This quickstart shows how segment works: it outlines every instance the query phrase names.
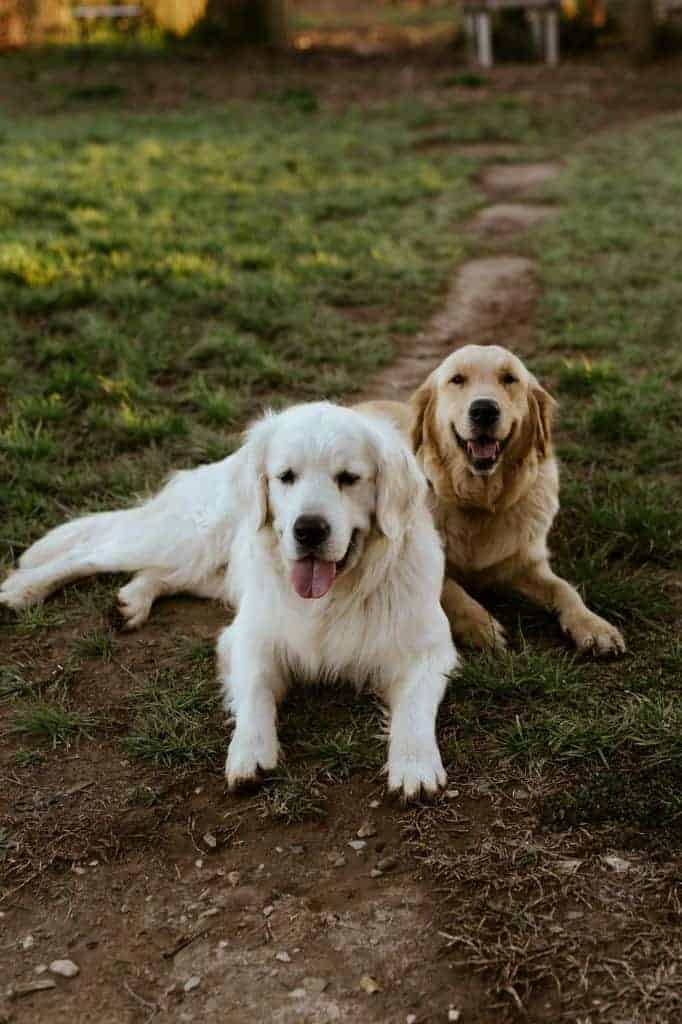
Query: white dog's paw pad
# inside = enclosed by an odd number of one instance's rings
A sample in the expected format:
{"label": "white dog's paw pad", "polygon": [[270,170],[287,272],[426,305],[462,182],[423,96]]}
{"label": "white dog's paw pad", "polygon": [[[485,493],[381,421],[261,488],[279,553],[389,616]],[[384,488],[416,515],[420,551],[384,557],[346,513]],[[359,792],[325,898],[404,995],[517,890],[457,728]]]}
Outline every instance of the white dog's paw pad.
{"label": "white dog's paw pad", "polygon": [[118,610],[127,629],[136,629],[143,625],[149,616],[151,610],[152,602],[147,590],[134,581],[120,589],[117,596]]}
{"label": "white dog's paw pad", "polygon": [[234,739],[229,748],[225,771],[228,787],[232,791],[258,782],[262,773],[276,769],[279,758],[279,750],[277,742],[261,743],[249,743],[241,741],[235,744]]}
{"label": "white dog's paw pad", "polygon": [[434,753],[428,753],[391,760],[388,767],[388,787],[391,792],[400,792],[404,800],[415,800],[423,796],[430,798],[435,796],[446,785],[447,777],[441,761],[437,748]]}
{"label": "white dog's paw pad", "polygon": [[125,628],[132,630],[141,627],[149,616],[150,607],[149,603],[131,602],[123,600],[119,597],[118,604],[118,610],[124,622]]}

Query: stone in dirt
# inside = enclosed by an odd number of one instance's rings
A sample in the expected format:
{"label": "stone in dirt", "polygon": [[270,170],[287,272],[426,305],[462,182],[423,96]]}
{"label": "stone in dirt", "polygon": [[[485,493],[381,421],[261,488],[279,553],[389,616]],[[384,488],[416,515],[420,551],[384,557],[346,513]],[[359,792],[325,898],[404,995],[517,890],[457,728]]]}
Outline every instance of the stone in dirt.
{"label": "stone in dirt", "polygon": [[561,166],[553,161],[533,164],[505,164],[495,165],[484,171],[482,178],[483,186],[491,192],[520,193],[553,179],[561,172]]}
{"label": "stone in dirt", "polygon": [[558,871],[565,874],[575,874],[582,865],[584,860],[576,858],[566,858],[564,859],[557,860],[555,866]]}
{"label": "stone in dirt", "polygon": [[556,212],[557,208],[546,204],[535,204],[499,203],[487,207],[478,212],[468,224],[469,230],[475,234],[481,235],[508,236],[517,232],[521,232],[542,222]]}
{"label": "stone in dirt", "polygon": [[29,982],[17,984],[10,989],[8,994],[10,998],[20,998],[31,994],[37,992],[54,989],[57,983],[52,979],[46,978],[40,978]]}
{"label": "stone in dirt", "polygon": [[323,978],[310,976],[312,977],[305,977],[302,982],[302,985],[306,992],[313,994],[320,994],[325,991],[329,984],[327,980]]}
{"label": "stone in dirt", "polygon": [[201,982],[201,978],[195,974],[189,978],[185,983],[183,987],[185,992],[188,993],[198,988]]}
{"label": "stone in dirt", "polygon": [[50,972],[57,975],[68,978],[72,978],[78,975],[81,969],[71,959],[59,959],[52,962],[49,966]]}
{"label": "stone in dirt", "polygon": [[628,871],[633,867],[632,863],[615,855],[605,856],[602,858],[604,863],[610,868],[617,873],[624,873]]}
{"label": "stone in dirt", "polygon": [[375,836],[377,833],[377,829],[373,822],[368,819],[361,826],[357,833],[358,839],[363,839]]}

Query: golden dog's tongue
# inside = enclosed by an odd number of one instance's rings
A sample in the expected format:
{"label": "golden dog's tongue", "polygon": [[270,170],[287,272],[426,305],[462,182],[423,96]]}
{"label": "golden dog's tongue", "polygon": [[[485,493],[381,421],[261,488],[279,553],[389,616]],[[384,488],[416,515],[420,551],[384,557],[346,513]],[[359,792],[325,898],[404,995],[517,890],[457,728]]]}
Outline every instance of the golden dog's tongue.
{"label": "golden dog's tongue", "polygon": [[303,598],[321,598],[328,592],[335,578],[336,572],[336,563],[332,561],[323,561],[310,556],[294,562],[291,575],[292,583],[297,594]]}

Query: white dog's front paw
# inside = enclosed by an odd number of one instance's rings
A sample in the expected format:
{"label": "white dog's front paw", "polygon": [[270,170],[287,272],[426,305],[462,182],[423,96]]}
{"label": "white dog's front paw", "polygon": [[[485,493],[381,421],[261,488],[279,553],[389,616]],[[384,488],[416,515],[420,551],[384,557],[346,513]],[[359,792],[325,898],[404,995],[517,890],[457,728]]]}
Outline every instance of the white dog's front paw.
{"label": "white dog's front paw", "polygon": [[21,610],[43,601],[47,595],[45,589],[35,582],[35,574],[30,570],[14,570],[6,579],[0,588],[0,603],[15,610]]}
{"label": "white dog's front paw", "polygon": [[420,743],[413,740],[400,744],[392,743],[389,753],[388,766],[388,787],[390,791],[401,791],[404,799],[409,800],[418,799],[423,794],[428,797],[433,797],[445,786],[447,779],[438,747],[434,739]]}
{"label": "white dog's front paw", "polygon": [[279,758],[279,745],[275,731],[269,736],[236,731],[229,747],[225,770],[228,786],[231,791],[257,780],[260,771],[268,771],[276,768]]}

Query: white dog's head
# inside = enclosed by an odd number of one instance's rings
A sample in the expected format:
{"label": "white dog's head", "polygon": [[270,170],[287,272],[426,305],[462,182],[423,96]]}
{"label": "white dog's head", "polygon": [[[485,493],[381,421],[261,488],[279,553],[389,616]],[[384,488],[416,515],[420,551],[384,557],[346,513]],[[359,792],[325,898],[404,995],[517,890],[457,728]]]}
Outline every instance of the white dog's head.
{"label": "white dog's head", "polygon": [[248,467],[257,528],[273,530],[279,552],[296,593],[303,598],[320,598],[327,594],[337,577],[360,563],[369,537],[376,530],[391,542],[398,541],[424,497],[426,483],[408,446],[392,426],[357,412],[324,401],[296,406],[276,415],[269,414],[251,428],[247,436]]}

